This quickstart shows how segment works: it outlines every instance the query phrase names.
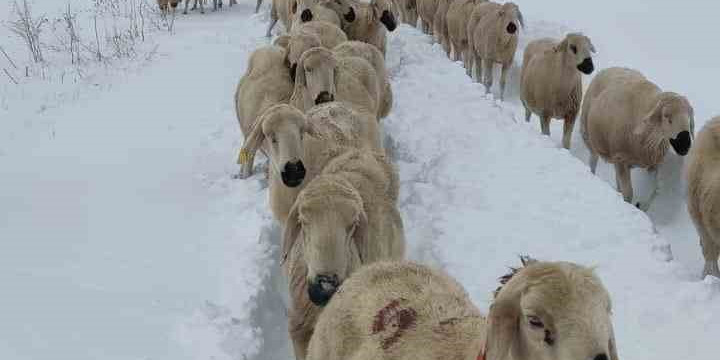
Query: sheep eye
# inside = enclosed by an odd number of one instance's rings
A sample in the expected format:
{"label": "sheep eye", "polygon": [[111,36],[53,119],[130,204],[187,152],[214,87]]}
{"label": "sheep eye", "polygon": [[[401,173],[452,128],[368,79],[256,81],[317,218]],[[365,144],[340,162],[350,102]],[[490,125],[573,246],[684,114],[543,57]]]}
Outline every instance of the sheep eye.
{"label": "sheep eye", "polygon": [[570,47],[571,51],[575,54],[577,54],[577,47],[575,45],[571,45]]}
{"label": "sheep eye", "polygon": [[544,328],[544,323],[536,316],[528,316],[528,322],[532,328],[540,329]]}

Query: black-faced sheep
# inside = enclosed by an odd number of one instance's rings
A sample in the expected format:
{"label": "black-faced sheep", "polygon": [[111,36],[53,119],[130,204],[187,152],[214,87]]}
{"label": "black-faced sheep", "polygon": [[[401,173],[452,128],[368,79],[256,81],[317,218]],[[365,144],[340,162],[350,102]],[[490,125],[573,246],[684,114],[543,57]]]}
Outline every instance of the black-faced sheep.
{"label": "black-faced sheep", "polygon": [[526,119],[529,123],[532,112],[540,117],[542,133],[550,136],[550,120],[555,118],[564,120],[563,148],[570,149],[571,136],[582,99],[582,74],[591,74],[594,70],[591,53],[595,52],[595,48],[588,37],[577,33],[570,33],[560,42],[547,38],[532,41],[525,49],[521,75],[521,100],[525,109]]}
{"label": "black-faced sheep", "polygon": [[496,62],[502,66],[500,82],[500,99],[504,101],[504,96],[507,77],[507,73],[514,61],[517,46],[520,27],[524,27],[524,21],[517,5],[511,2],[502,5],[492,2],[487,2],[476,6],[473,14],[480,14],[480,19],[474,28],[469,24],[468,29],[470,56],[464,62],[469,75],[472,75],[472,69],[474,64],[478,80],[485,85],[486,93],[490,93],[493,82],[493,67]]}
{"label": "black-faced sheep", "polygon": [[444,273],[414,263],[380,262],[366,266],[356,272],[345,282],[320,315],[309,347],[308,360],[340,360],[353,359],[398,360],[433,359],[478,360],[618,360],[611,318],[611,302],[609,294],[592,270],[572,263],[524,260],[525,266],[501,278],[503,284],[497,292],[486,321],[461,285]]}
{"label": "black-faced sheep", "polygon": [[293,27],[300,23],[307,23],[313,21],[323,21],[332,23],[339,27],[354,22],[356,18],[356,13],[353,4],[350,0],[298,0],[297,16],[295,17]]}
{"label": "black-faced sheep", "polygon": [[347,34],[350,40],[362,41],[376,46],[384,55],[386,52],[386,31],[394,31],[397,26],[395,15],[393,13],[389,0],[371,0],[369,4],[361,3],[356,4],[357,17],[355,21],[345,25],[343,29]]}
{"label": "black-faced sheep", "polygon": [[[631,167],[640,167],[653,171],[661,164],[670,148],[680,156],[686,155],[691,147],[694,123],[692,106],[685,97],[673,92],[664,92],[656,85],[647,79],[639,72],[631,69],[615,67],[603,70],[592,81],[583,100],[581,120],[581,134],[591,154],[590,167],[594,174],[599,157],[615,165],[616,177],[618,188],[627,202],[632,202],[633,194],[630,171]],[[640,208],[646,211],[657,193],[657,179],[655,179],[654,189],[650,201]]]}
{"label": "black-faced sheep", "polygon": [[720,117],[716,117],[705,125],[697,136],[689,156],[688,177],[688,210],[698,232],[705,262],[703,276],[709,275],[720,278],[720,271],[718,267],[718,258],[720,254]]}

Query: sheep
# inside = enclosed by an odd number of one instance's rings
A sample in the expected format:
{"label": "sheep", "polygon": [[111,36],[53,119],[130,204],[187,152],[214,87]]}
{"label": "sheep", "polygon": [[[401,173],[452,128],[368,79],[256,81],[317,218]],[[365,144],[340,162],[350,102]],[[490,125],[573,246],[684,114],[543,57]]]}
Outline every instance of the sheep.
{"label": "sheep", "polygon": [[293,17],[296,14],[298,5],[297,0],[272,0],[272,4],[270,12],[270,17],[271,17],[266,34],[268,38],[272,36],[271,31],[280,19],[285,27],[286,32],[290,32],[292,28]]}
{"label": "sheep", "polygon": [[535,40],[528,44],[525,50],[521,73],[521,101],[525,109],[525,118],[528,123],[533,112],[540,117],[542,134],[550,136],[550,122],[552,118],[564,119],[563,145],[564,149],[570,149],[571,137],[577,115],[580,109],[580,104],[582,96],[582,82],[581,73],[588,75],[595,71],[591,55],[596,50],[589,38],[579,33],[570,33],[560,42],[547,38]]}
{"label": "sheep", "polygon": [[157,3],[160,10],[164,13],[167,13],[171,7],[173,12],[174,12],[181,1],[182,0],[157,0]]}
{"label": "sheep", "polygon": [[316,319],[342,282],[362,265],[382,260],[399,260],[404,257],[405,245],[402,219],[389,189],[397,182],[397,173],[383,153],[354,149],[350,149],[337,156],[326,165],[320,174],[301,191],[291,211],[284,229],[282,249],[282,266],[288,279],[291,304],[288,311],[289,331],[297,359],[305,359]]}
{"label": "sheep", "polygon": [[[691,147],[694,123],[694,111],[688,100],[684,96],[671,92],[664,92],[636,70],[614,67],[602,71],[596,75],[588,88],[583,101],[581,119],[581,135],[590,152],[590,169],[594,175],[599,157],[615,165],[617,188],[622,194],[625,201],[632,202],[633,196],[630,169],[634,167],[645,168],[655,174],[658,165],[662,163],[669,147],[679,156],[685,156]],[[637,205],[643,210],[647,210],[657,194],[658,184],[655,177],[651,198],[644,206]]]}
{"label": "sheep", "polygon": [[[286,49],[276,46],[265,46],[257,49],[251,54],[246,71],[238,84],[234,98],[235,102],[236,115],[242,132],[247,138],[260,115],[267,109],[276,104],[289,103],[294,86],[286,60]],[[239,157],[238,162],[241,166],[239,178],[246,178],[252,175],[253,168],[252,163],[242,162]]]}
{"label": "sheep", "polygon": [[419,19],[420,17],[422,31],[428,34],[433,34],[433,30],[434,18],[438,8],[439,4],[439,0],[417,0],[417,12]]}
{"label": "sheep", "polygon": [[290,100],[292,105],[303,111],[322,103],[336,100],[350,104],[355,110],[374,115],[378,114],[380,98],[380,90],[377,75],[371,64],[362,58],[354,57],[338,57],[327,49],[317,47],[306,51],[302,56],[297,65],[294,90]]}
{"label": "sheep", "polygon": [[[203,14],[205,13],[204,6],[205,0],[194,0],[193,6],[191,10],[195,10],[199,3],[201,12]],[[223,0],[213,0],[213,11],[217,11],[217,10],[222,8],[223,4]],[[191,0],[186,0],[184,9],[183,14],[188,14],[188,7]],[[261,4],[262,0],[258,0],[257,5],[256,14]],[[229,3],[230,6],[237,4],[235,0],[230,0]],[[177,0],[178,4],[181,0]],[[157,0],[160,1],[162,0]],[[173,1],[175,0],[170,0]]]}
{"label": "sheep", "polygon": [[394,98],[391,85],[386,71],[384,58],[381,52],[373,45],[357,41],[347,41],[335,47],[332,52],[339,57],[355,56],[363,58],[369,62],[375,70],[380,88],[380,101],[378,111],[378,118],[384,118],[388,116],[392,107]]}
{"label": "sheep", "polygon": [[332,102],[313,107],[305,114],[286,104],[275,105],[264,112],[254,126],[253,131],[247,136],[241,152],[243,165],[252,168],[255,154],[258,149],[265,148],[269,158],[269,200],[271,211],[278,222],[284,224],[297,195],[302,189],[319,171],[333,154],[328,149],[340,146],[378,151],[382,149],[377,121],[373,116],[353,111],[347,104]]}
{"label": "sheep", "polygon": [[433,19],[433,33],[438,42],[442,45],[448,57],[450,57],[451,51],[451,47],[449,39],[447,23],[447,15],[450,4],[455,0],[438,0],[437,9]]}
{"label": "sheep", "polygon": [[355,10],[350,0],[298,0],[297,14],[300,14],[294,19],[293,27],[300,23],[306,23],[312,21],[324,21],[332,23],[339,27],[346,23],[351,23],[355,21],[356,17]]}
{"label": "sheep", "polygon": [[690,153],[687,177],[688,181],[688,209],[699,236],[705,263],[703,277],[708,275],[720,278],[720,271],[718,267],[718,258],[720,254],[720,156],[720,117],[716,117],[705,125],[698,135],[694,146]]}
{"label": "sheep", "polygon": [[350,40],[362,41],[376,46],[384,55],[386,52],[386,31],[393,31],[397,28],[397,23],[390,4],[389,0],[371,0],[369,4],[361,3],[357,3],[357,17],[355,21],[343,27]]}
{"label": "sheep", "polygon": [[498,62],[502,66],[500,82],[500,100],[504,100],[505,88],[508,70],[513,63],[517,47],[519,27],[524,27],[524,21],[517,5],[511,2],[502,5],[492,2],[488,2],[477,5],[473,13],[484,14],[473,29],[469,23],[468,31],[470,54],[465,60],[465,66],[468,74],[472,76],[472,68],[474,64],[478,78],[486,87],[486,93],[489,93],[493,82],[493,64]]}
{"label": "sheep", "polygon": [[417,22],[418,13],[417,12],[417,0],[396,0],[395,3],[399,17],[401,22],[408,24],[412,26],[416,26]]}
{"label": "sheep", "polygon": [[328,49],[332,49],[338,45],[348,40],[346,34],[337,26],[331,23],[320,21],[311,21],[306,23],[298,24],[291,33],[289,42],[287,47],[288,51],[288,63],[290,67],[292,77],[295,78],[297,63],[304,52],[314,47],[323,47]]}
{"label": "sheep", "polygon": [[378,360],[402,359],[507,360],[553,359],[560,360],[618,360],[611,315],[611,298],[601,281],[591,269],[567,262],[543,262],[523,258],[523,267],[501,278],[501,283],[486,319],[472,302],[465,290],[458,282],[442,272],[425,266],[408,262],[377,262],[363,267],[346,280],[319,316],[309,347],[307,360],[373,359]]}
{"label": "sheep", "polygon": [[448,39],[454,51],[454,55],[453,60],[457,61],[461,59],[461,55],[464,60],[470,56],[468,52],[469,48],[468,46],[467,23],[474,8],[478,4],[488,0],[455,0],[450,5],[448,9],[446,18],[448,31]]}

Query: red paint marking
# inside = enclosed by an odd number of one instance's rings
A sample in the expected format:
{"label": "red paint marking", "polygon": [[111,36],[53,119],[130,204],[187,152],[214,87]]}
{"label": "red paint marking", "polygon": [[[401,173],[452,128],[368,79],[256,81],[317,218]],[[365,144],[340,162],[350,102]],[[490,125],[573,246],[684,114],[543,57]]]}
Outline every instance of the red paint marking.
{"label": "red paint marking", "polygon": [[400,339],[406,330],[415,326],[417,319],[417,312],[411,308],[404,308],[400,306],[400,301],[405,299],[395,299],[376,313],[372,328],[372,335],[387,331],[392,333],[382,336],[381,347],[383,350],[387,350]]}

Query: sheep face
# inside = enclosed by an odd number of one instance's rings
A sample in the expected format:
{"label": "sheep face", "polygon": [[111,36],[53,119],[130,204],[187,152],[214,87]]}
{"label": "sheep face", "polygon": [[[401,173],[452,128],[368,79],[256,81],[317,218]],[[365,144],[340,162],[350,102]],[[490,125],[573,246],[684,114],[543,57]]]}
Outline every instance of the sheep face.
{"label": "sheep face", "polygon": [[523,17],[517,5],[513,3],[505,3],[498,13],[498,26],[502,28],[499,31],[501,43],[506,44],[513,38],[517,38],[520,27],[524,27],[524,22]]}
{"label": "sheep face", "polygon": [[275,174],[279,174],[284,184],[289,187],[296,187],[303,183],[306,173],[306,169],[303,160],[304,155],[303,148],[303,139],[304,133],[310,132],[303,114],[298,110],[288,105],[283,104],[274,106],[265,111],[249,136],[245,146],[253,151],[258,148],[261,143],[265,142],[269,151],[270,161],[270,170]]}
{"label": "sheep face", "polygon": [[499,292],[494,303],[491,307],[488,321],[487,360],[515,359],[520,360],[618,360],[610,314],[611,305],[609,295],[599,280],[590,269],[567,263],[534,263],[518,271]]}
{"label": "sheep face", "polygon": [[312,107],[312,106],[334,101],[336,93],[335,84],[337,61],[331,51],[323,48],[316,47],[306,51],[301,57],[296,70],[296,86],[304,87],[303,98],[306,110]]}
{"label": "sheep face", "polygon": [[373,20],[378,21],[384,25],[388,31],[394,31],[397,26],[397,21],[391,7],[390,1],[386,0],[372,0],[370,5],[372,12]]}
{"label": "sheep face", "polygon": [[574,64],[579,71],[587,75],[591,74],[595,69],[592,59],[592,54],[596,52],[595,48],[589,38],[579,33],[575,33],[571,34],[568,34],[558,47],[558,50],[563,52],[566,54],[566,58]]}
{"label": "sheep face", "polygon": [[316,35],[303,31],[298,31],[290,37],[287,48],[287,62],[290,68],[290,72],[291,78],[295,79],[297,70],[298,63],[303,53],[308,50],[315,47],[320,47],[322,46],[320,38]]}
{"label": "sheep face", "polygon": [[318,2],[326,7],[331,9],[341,16],[345,22],[350,23],[354,22],[357,16],[355,10],[350,1],[346,0],[322,0]]}
{"label": "sheep face", "polygon": [[315,179],[299,196],[289,216],[284,236],[284,248],[289,250],[291,242],[298,241],[302,247],[304,260],[307,267],[308,298],[317,306],[325,306],[352,270],[358,266],[361,260],[358,248],[364,243],[367,235],[367,219],[363,209],[362,199],[349,184],[340,179],[319,177]]}
{"label": "sheep face", "polygon": [[694,125],[694,111],[688,100],[684,97],[675,93],[667,92],[660,95],[660,99],[656,105],[641,123],[639,131],[646,131],[648,127],[659,127],[663,138],[668,140],[670,146],[677,155],[684,156],[688,154],[692,144]]}

